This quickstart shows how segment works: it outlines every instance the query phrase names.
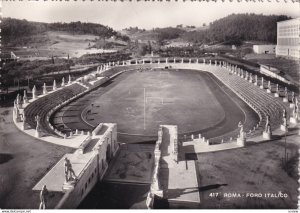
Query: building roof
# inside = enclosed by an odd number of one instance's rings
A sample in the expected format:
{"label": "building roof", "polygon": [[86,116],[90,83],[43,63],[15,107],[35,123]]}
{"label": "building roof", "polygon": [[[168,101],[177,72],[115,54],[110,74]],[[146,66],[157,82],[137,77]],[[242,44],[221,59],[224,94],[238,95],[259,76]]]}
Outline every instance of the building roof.
{"label": "building roof", "polygon": [[281,24],[280,23],[293,21],[298,20],[300,21],[300,17],[296,17],[298,18],[290,19],[286,20],[277,22],[277,23]]}

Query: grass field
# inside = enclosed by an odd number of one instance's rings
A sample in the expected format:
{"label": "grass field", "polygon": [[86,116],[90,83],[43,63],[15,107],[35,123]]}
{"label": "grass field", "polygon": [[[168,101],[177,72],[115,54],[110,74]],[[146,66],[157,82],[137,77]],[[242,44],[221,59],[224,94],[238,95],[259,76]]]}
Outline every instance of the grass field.
{"label": "grass field", "polygon": [[[88,115],[87,119],[95,119],[88,122],[96,126],[100,121],[105,122],[113,122],[117,123],[119,132],[130,134],[151,135],[156,135],[160,124],[173,124],[177,125],[181,133],[204,129],[210,126],[214,126],[223,120],[225,114],[223,109],[217,99],[207,85],[211,83],[206,76],[202,75],[197,72],[175,72],[162,70],[160,71],[153,71],[135,72],[127,73],[122,76],[123,80],[121,81],[107,92],[94,100],[93,104],[100,107],[91,108],[92,115]],[[145,127],[144,124],[144,115],[145,117]],[[145,114],[144,111],[144,103],[145,105]]]}
{"label": "grass field", "polygon": [[149,71],[140,72],[136,71],[124,73],[116,78],[60,110],[55,116],[55,122],[60,123],[64,123],[69,129],[90,130],[99,123],[104,122],[113,122],[118,124],[119,140],[123,142],[138,142],[156,140],[158,128],[160,124],[167,124],[178,125],[179,134],[196,134],[200,133],[208,138],[220,136],[236,129],[239,121],[244,121],[247,114],[247,123],[246,128],[253,128],[256,118],[255,113],[240,100],[212,75],[208,73],[188,70],[174,71],[176,70],[161,70]]}

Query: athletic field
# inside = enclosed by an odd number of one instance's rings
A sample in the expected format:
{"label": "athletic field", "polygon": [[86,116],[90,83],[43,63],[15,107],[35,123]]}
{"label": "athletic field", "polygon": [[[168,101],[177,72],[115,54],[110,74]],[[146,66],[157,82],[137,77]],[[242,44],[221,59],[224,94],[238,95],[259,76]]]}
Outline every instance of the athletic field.
{"label": "athletic field", "polygon": [[132,142],[147,141],[155,139],[159,125],[163,124],[178,125],[179,134],[201,133],[206,137],[216,137],[236,129],[239,121],[245,121],[245,114],[252,111],[245,106],[240,106],[241,102],[237,98],[227,94],[223,84],[217,80],[214,76],[206,72],[193,71],[189,70],[178,70],[159,69],[149,70],[130,71],[122,74],[115,78],[110,82],[104,85],[61,110],[56,116],[57,118],[62,117],[61,122],[71,129],[91,129],[98,124],[102,122],[117,123],[118,126],[119,138],[121,142]]}

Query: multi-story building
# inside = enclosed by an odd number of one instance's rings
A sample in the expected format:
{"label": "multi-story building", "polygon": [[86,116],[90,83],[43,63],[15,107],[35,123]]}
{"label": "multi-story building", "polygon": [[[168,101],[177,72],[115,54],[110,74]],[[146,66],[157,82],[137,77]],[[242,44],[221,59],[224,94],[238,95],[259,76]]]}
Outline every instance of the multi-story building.
{"label": "multi-story building", "polygon": [[276,56],[286,56],[292,58],[300,58],[300,18],[296,18],[294,19],[287,20],[285,21],[277,22],[277,41],[276,52]]}

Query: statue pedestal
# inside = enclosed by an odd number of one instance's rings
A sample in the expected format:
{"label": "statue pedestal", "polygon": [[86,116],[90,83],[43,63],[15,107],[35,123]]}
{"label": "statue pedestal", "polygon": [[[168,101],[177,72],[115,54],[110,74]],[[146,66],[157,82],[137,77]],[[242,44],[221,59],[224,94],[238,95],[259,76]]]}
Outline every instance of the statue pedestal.
{"label": "statue pedestal", "polygon": [[250,78],[249,82],[252,83],[252,80]]}
{"label": "statue pedestal", "polygon": [[21,122],[21,118],[19,114],[17,114],[16,121],[17,122]]}
{"label": "statue pedestal", "polygon": [[27,130],[27,126],[26,123],[23,122],[22,127],[21,126],[22,130]]}
{"label": "statue pedestal", "polygon": [[258,84],[259,83],[255,82],[254,85],[257,86]]}
{"label": "statue pedestal", "polygon": [[274,93],[274,97],[279,97],[279,93],[275,92],[277,93]]}
{"label": "statue pedestal", "polygon": [[41,133],[37,130],[35,132],[35,137],[40,138],[41,137]]}
{"label": "statue pedestal", "polygon": [[290,103],[289,107],[292,108],[296,107],[295,106],[295,104],[294,103]]}
{"label": "statue pedestal", "polygon": [[67,181],[69,182],[64,182],[63,187],[62,186],[63,192],[65,192],[71,190],[73,190],[75,185],[76,181]]}
{"label": "statue pedestal", "polygon": [[282,125],[280,126],[280,130],[286,132],[284,131],[288,131],[288,128],[286,126]]}
{"label": "statue pedestal", "polygon": [[264,86],[262,85],[260,85],[260,89],[264,89]]}
{"label": "statue pedestal", "polygon": [[151,190],[152,193],[159,197],[163,198],[164,194],[163,196],[163,190]]}
{"label": "statue pedestal", "polygon": [[298,119],[294,117],[290,117],[290,123],[297,124],[298,123]]}
{"label": "statue pedestal", "polygon": [[283,102],[286,102],[284,103],[288,102],[288,98],[286,97],[284,97],[283,100]]}
{"label": "statue pedestal", "polygon": [[243,147],[245,146],[246,139],[242,137],[238,137],[240,138],[237,138],[237,145]]}
{"label": "statue pedestal", "polygon": [[271,140],[271,132],[265,132],[264,130],[263,134],[263,138],[269,140]]}
{"label": "statue pedestal", "polygon": [[270,89],[267,89],[267,93],[272,93]]}

